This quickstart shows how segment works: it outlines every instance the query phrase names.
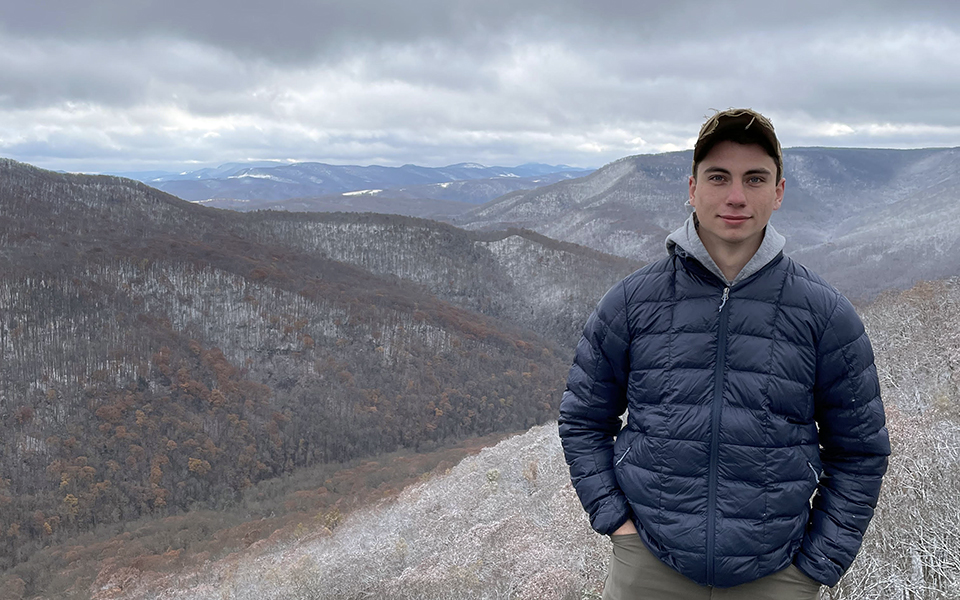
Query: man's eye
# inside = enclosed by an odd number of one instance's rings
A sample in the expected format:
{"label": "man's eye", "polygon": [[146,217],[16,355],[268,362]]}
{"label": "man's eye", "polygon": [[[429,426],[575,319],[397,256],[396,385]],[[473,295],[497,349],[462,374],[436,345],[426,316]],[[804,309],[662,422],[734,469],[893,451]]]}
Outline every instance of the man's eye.
{"label": "man's eye", "polygon": [[713,174],[708,177],[708,180],[713,181],[723,181],[724,179],[723,175],[719,174]]}
{"label": "man's eye", "polygon": [[753,176],[748,179],[748,183],[755,184],[760,184],[764,182],[763,178],[759,176]]}

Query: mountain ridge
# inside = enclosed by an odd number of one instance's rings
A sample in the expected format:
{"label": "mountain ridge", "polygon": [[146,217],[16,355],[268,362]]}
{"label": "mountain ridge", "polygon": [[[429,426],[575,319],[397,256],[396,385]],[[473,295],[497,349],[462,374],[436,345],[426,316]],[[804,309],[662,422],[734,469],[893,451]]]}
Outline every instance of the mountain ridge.
{"label": "mountain ridge", "polygon": [[[960,223],[960,148],[906,150],[794,148],[784,150],[786,190],[783,205],[770,220],[787,239],[786,253],[818,272],[847,295],[866,301],[888,288],[905,289],[920,280],[947,277],[960,273],[960,227],[950,230],[950,224]],[[578,243],[612,254],[648,261],[662,257],[664,237],[684,222],[690,210],[685,204],[692,155],[690,151],[653,155],[638,155],[618,160],[585,177],[529,191],[515,192],[451,218],[450,222],[469,229],[494,229],[510,226],[535,230],[549,237]]]}
{"label": "mountain ridge", "polygon": [[[184,199],[197,202],[238,201],[255,201],[254,206],[291,200],[361,192],[384,193],[390,197],[413,199],[455,200],[473,203],[485,202],[508,191],[535,187],[543,182],[578,176],[592,171],[563,165],[554,166],[537,163],[528,163],[514,167],[489,167],[473,163],[460,163],[443,167],[426,167],[410,164],[397,167],[380,166],[336,165],[314,162],[263,164],[227,163],[219,167],[175,174],[140,173],[134,172],[117,174],[134,178]],[[234,202],[231,207],[243,206]]]}

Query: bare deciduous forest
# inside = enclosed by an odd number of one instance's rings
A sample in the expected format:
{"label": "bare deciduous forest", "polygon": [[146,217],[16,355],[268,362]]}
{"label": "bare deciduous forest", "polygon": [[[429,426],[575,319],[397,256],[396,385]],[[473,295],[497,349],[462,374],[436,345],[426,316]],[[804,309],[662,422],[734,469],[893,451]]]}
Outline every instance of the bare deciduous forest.
{"label": "bare deciduous forest", "polygon": [[[148,518],[164,518],[202,509],[222,510],[236,506],[254,485],[306,468],[399,451],[431,452],[473,436],[524,429],[553,417],[567,366],[560,349],[587,302],[637,264],[532,236],[516,242],[516,250],[488,247],[509,238],[485,238],[424,221],[340,217],[294,226],[286,215],[243,215],[198,207],[129,180],[52,173],[4,160],[0,165],[0,305],[0,440],[0,585],[25,597],[44,594],[51,579],[30,565],[33,555],[86,534]],[[575,308],[554,312],[539,305],[512,310],[524,297],[522,286],[564,287],[570,264],[586,264],[588,285],[571,286],[564,298]],[[525,262],[556,262],[536,280],[524,279]],[[495,318],[499,314],[517,314],[511,322]]]}

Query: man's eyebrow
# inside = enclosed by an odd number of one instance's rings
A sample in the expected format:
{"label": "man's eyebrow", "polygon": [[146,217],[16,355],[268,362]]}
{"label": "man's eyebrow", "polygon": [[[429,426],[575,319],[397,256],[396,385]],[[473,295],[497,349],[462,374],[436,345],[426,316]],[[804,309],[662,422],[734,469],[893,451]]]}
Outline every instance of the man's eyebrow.
{"label": "man's eyebrow", "polygon": [[[744,176],[761,175],[769,176],[773,174],[771,170],[765,167],[759,167],[751,169],[744,172]],[[719,173],[729,175],[732,173],[726,168],[718,166],[709,166],[704,168],[703,173]]]}

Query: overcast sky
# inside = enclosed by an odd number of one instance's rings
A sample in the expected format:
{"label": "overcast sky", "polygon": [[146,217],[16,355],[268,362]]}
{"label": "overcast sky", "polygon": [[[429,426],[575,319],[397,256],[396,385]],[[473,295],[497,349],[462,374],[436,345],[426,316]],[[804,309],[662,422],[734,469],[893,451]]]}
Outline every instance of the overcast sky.
{"label": "overcast sky", "polygon": [[0,19],[0,155],[47,168],[78,171],[184,170],[244,160],[322,161],[338,164],[443,165],[466,161],[503,165],[537,162],[597,167],[627,155],[690,148],[699,125],[712,110],[748,105],[770,116],[785,147],[813,145],[911,148],[960,145],[960,3],[838,0],[797,2],[711,1],[430,0],[154,1],[5,0]]}

